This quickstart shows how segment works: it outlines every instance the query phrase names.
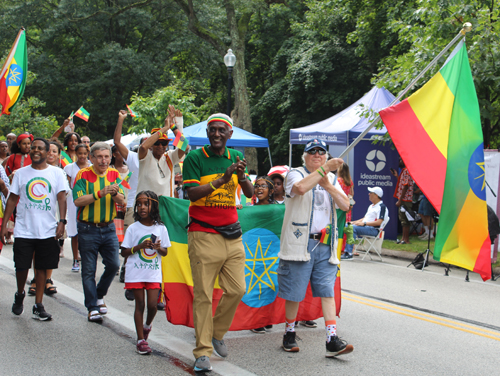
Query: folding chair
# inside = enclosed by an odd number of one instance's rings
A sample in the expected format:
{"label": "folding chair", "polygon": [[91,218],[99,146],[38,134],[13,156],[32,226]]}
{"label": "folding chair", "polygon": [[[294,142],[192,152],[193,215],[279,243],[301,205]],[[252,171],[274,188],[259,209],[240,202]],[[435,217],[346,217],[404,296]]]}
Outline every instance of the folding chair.
{"label": "folding chair", "polygon": [[361,250],[365,250],[365,253],[362,259],[363,261],[368,254],[372,260],[373,258],[369,253],[373,250],[377,254],[381,261],[383,261],[380,253],[382,244],[384,237],[384,229],[390,219],[388,215],[383,221],[376,236],[360,235],[357,237],[360,238],[357,249]]}

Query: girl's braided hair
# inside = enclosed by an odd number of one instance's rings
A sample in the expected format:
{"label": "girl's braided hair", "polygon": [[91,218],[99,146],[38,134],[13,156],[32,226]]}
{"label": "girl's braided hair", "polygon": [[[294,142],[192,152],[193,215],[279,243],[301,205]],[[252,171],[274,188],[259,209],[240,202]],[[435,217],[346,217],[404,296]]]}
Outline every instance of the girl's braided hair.
{"label": "girl's braided hair", "polygon": [[134,221],[139,221],[140,218],[137,212],[137,199],[141,196],[145,196],[148,198],[150,209],[150,216],[155,224],[163,224],[160,216],[159,207],[159,201],[158,197],[155,192],[148,190],[139,192],[136,196],[136,201],[134,205],[134,213],[133,215]]}

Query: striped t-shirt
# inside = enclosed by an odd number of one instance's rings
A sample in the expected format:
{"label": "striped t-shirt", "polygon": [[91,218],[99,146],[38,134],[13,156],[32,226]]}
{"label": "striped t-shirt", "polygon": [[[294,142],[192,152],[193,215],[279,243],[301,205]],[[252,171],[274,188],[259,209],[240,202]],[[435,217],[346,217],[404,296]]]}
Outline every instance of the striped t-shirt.
{"label": "striped t-shirt", "polygon": [[[96,174],[92,166],[82,169],[78,172],[73,190],[73,200],[85,195],[92,194],[102,189],[106,186],[121,182],[120,174],[115,168],[109,168],[104,175],[100,175]],[[78,207],[77,219],[81,221],[94,223],[109,222],[115,218],[116,214],[116,206],[110,194],[105,196],[86,206]],[[119,192],[123,195],[123,190],[120,186]]]}
{"label": "striped t-shirt", "polygon": [[[227,168],[232,164],[237,162],[237,156],[241,161],[244,158],[242,153],[236,150],[225,148],[224,154],[220,156],[214,153],[210,149],[208,144],[203,147],[190,152],[186,158],[183,167],[183,178],[184,187],[194,187],[207,184],[223,176]],[[215,226],[223,226],[235,223],[238,219],[235,203],[235,195],[238,182],[237,171],[235,170],[230,181],[217,189],[207,196],[201,198],[194,202],[190,202],[189,213],[191,217]],[[194,223],[189,227],[190,231],[200,231],[217,233],[216,231],[208,228],[203,227],[198,224]]]}

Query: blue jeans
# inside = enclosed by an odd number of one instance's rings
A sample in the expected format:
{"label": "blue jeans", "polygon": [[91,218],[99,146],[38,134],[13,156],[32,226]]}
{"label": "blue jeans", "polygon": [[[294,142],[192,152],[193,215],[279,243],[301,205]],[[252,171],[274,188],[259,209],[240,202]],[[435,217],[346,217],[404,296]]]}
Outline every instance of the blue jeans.
{"label": "blue jeans", "polygon": [[[356,240],[358,235],[363,235],[374,236],[378,235],[379,229],[376,228],[371,226],[359,226],[353,225],[353,236]],[[345,253],[351,255],[352,257],[353,249],[353,244],[346,244],[345,251]]]}
{"label": "blue jeans", "polygon": [[[105,227],[96,227],[83,223],[78,222],[77,224],[79,243],[79,247],[81,258],[81,272],[85,301],[85,305],[89,311],[98,310],[97,299],[102,299],[106,294],[120,266],[119,255],[119,246],[115,226],[113,223]],[[98,253],[102,258],[102,262],[105,266],[104,271],[100,278],[99,282],[96,287],[96,274]]]}

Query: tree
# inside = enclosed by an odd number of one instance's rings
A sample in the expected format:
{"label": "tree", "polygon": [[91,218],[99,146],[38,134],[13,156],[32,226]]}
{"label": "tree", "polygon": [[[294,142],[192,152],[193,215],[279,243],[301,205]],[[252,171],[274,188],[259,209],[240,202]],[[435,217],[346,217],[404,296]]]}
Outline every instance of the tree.
{"label": "tree", "polygon": [[[219,23],[223,20],[223,16],[213,3],[205,2],[195,7],[193,0],[175,0],[188,19],[188,29],[203,40],[211,44],[222,58],[225,54],[229,46],[232,50],[236,57],[236,64],[233,72],[235,91],[234,109],[231,114],[235,125],[252,133],[252,122],[247,84],[245,51],[247,34],[250,22],[256,11],[265,7],[272,3],[280,3],[284,1],[260,0],[250,0],[243,2],[231,0],[223,0],[225,15],[225,28]],[[248,162],[248,169],[257,169],[257,156],[254,148],[247,148],[245,155]],[[207,17],[206,11],[212,12],[213,17]],[[205,6],[209,3],[211,7]]]}

